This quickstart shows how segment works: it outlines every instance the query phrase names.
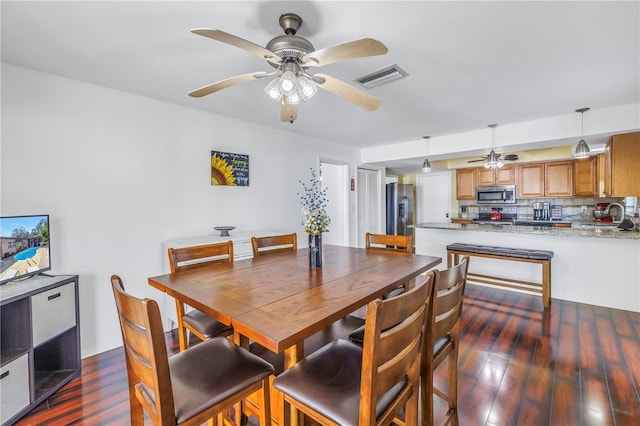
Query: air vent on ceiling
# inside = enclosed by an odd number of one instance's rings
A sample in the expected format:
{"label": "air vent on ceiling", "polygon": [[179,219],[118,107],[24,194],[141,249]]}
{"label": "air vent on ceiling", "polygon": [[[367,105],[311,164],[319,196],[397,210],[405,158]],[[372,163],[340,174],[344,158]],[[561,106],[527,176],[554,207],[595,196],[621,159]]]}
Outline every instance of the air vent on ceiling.
{"label": "air vent on ceiling", "polygon": [[398,66],[393,64],[375,71],[357,79],[355,81],[366,88],[373,88],[408,76],[408,74]]}

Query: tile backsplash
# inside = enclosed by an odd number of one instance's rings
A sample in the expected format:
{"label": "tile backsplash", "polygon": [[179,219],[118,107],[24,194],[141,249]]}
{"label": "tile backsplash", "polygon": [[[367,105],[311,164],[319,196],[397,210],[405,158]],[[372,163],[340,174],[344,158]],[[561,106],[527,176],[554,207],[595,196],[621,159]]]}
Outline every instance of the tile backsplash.
{"label": "tile backsplash", "polygon": [[[635,197],[629,197],[623,198],[617,197],[604,198],[577,198],[519,199],[516,204],[518,219],[525,220],[533,219],[533,211],[532,204],[535,202],[549,202],[551,206],[562,206],[562,221],[589,221],[593,220],[593,213],[597,203],[618,203],[624,205],[626,209],[625,213],[630,216],[634,215],[638,208],[638,199]],[[463,207],[466,209],[467,217],[472,219],[478,217],[479,211],[479,207],[474,200],[458,200],[458,218]],[[619,209],[612,209],[611,213],[615,215],[619,214]],[[582,212],[583,206],[586,206],[586,212]]]}

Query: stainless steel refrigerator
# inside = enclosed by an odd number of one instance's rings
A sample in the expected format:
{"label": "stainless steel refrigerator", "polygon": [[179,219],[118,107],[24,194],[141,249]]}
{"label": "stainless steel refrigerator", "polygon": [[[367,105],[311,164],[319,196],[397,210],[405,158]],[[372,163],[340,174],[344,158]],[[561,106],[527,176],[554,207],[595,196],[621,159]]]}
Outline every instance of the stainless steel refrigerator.
{"label": "stainless steel refrigerator", "polygon": [[414,192],[412,184],[405,184],[391,183],[386,185],[386,234],[391,235],[413,235],[413,230]]}

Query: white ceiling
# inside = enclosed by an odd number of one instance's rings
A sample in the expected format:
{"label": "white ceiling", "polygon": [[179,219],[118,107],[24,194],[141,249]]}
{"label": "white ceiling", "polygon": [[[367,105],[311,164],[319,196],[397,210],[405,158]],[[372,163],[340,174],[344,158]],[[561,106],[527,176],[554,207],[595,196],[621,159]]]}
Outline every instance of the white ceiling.
{"label": "white ceiling", "polygon": [[[584,105],[596,109],[640,103],[640,10],[638,1],[559,1],[463,2],[407,1],[217,1],[61,2],[1,1],[1,62],[75,79],[152,98],[362,148],[416,140],[423,135],[440,136],[485,128],[489,123],[507,124],[565,115]],[[249,72],[274,70],[265,61],[243,50],[189,33],[192,28],[216,28],[261,45],[282,33],[277,18],[284,12],[295,12],[305,20],[298,34],[309,39],[317,49],[365,37],[377,38],[389,48],[389,54],[331,64],[316,70],[348,82],[393,62],[409,73],[408,78],[366,91],[382,100],[381,108],[370,113],[328,92],[320,90],[313,99],[298,106],[298,120],[292,124],[279,122],[279,106],[262,91],[269,79],[256,80],[198,99],[187,96],[187,92],[214,82]]]}

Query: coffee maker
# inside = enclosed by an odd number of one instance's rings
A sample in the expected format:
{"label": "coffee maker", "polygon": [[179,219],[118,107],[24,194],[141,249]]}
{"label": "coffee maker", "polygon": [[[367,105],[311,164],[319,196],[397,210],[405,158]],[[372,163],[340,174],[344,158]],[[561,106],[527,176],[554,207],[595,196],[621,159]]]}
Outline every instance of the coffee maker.
{"label": "coffee maker", "polygon": [[533,202],[533,220],[542,220],[546,221],[550,220],[550,202]]}

